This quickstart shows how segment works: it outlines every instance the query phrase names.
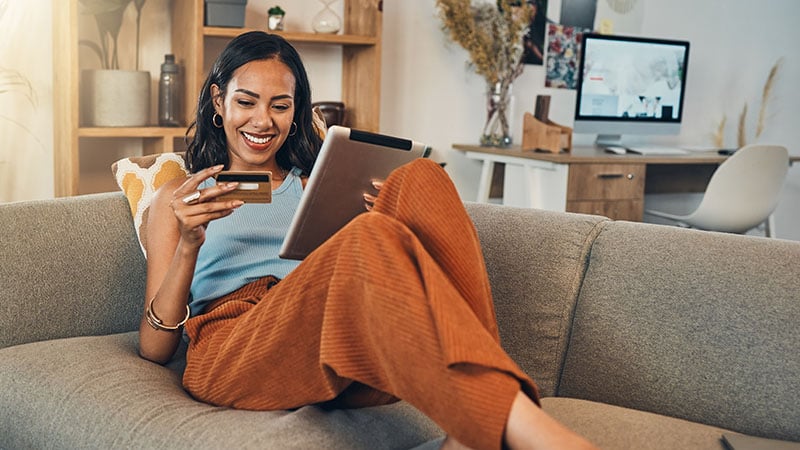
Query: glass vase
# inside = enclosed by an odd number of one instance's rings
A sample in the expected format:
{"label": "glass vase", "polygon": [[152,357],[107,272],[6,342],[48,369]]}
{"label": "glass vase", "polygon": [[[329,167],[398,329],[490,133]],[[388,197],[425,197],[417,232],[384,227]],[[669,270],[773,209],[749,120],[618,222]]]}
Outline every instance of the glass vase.
{"label": "glass vase", "polygon": [[512,145],[511,128],[511,123],[510,118],[512,110],[513,99],[511,83],[501,81],[487,86],[486,111],[486,120],[480,140],[481,146],[508,147]]}
{"label": "glass vase", "polygon": [[324,5],[323,9],[314,16],[312,20],[312,28],[316,33],[333,34],[338,32],[341,28],[342,21],[340,17],[331,9],[331,5],[338,0],[318,0]]}

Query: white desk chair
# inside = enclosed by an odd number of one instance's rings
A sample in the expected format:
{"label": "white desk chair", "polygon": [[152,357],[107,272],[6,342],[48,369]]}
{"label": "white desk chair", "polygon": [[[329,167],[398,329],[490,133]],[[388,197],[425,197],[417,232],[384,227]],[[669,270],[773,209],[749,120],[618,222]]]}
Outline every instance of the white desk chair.
{"label": "white desk chair", "polygon": [[766,222],[765,235],[771,238],[774,232],[771,215],[777,205],[779,195],[789,167],[788,151],[785,147],[774,145],[748,145],[740,149],[722,163],[712,175],[700,204],[695,211],[687,215],[678,215],[647,209],[645,213],[675,221],[682,225],[705,230],[735,233],[744,233]]}

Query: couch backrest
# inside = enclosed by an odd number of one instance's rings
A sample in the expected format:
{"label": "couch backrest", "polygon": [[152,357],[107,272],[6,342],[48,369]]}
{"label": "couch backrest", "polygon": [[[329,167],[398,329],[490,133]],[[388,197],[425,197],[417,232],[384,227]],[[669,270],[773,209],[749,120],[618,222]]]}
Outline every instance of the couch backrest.
{"label": "couch backrest", "polygon": [[573,329],[558,395],[588,399],[674,416],[751,434],[800,441],[800,250],[799,242],[698,231],[673,227],[621,222],[606,223],[592,246],[589,263],[577,303]]}
{"label": "couch backrest", "polygon": [[95,335],[137,329],[142,310],[145,274],[145,261],[135,235],[129,206],[123,195],[118,192],[39,201],[0,204],[0,347],[47,339],[80,335]]}
{"label": "couch backrest", "polygon": [[574,307],[593,239],[606,219],[596,216],[573,214],[568,215],[547,211],[471,203],[467,203],[467,209],[478,231],[491,284],[502,345],[523,370],[535,379],[543,396],[554,396],[566,351]]}

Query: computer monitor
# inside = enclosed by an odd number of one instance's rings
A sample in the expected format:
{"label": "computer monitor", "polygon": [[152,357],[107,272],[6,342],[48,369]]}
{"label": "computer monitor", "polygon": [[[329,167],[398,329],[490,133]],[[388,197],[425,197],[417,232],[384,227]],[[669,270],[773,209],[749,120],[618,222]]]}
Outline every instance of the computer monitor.
{"label": "computer monitor", "polygon": [[683,41],[586,33],[582,39],[582,49],[580,53],[574,125],[574,133],[597,133],[597,146],[622,145],[622,134],[652,135],[679,134],[682,119],[689,48],[689,42]]}

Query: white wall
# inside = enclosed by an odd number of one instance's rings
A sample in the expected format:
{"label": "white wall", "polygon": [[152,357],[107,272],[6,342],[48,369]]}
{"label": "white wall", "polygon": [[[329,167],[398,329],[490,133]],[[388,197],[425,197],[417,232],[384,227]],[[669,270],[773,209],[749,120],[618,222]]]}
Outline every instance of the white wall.
{"label": "white wall", "polygon": [[[770,0],[762,3],[743,0],[640,0],[643,7],[641,34],[660,37],[686,39],[692,41],[684,127],[678,139],[681,143],[710,143],[709,136],[724,113],[733,124],[746,101],[750,107],[752,136],[753,111],[757,111],[764,79],[777,57],[785,58],[770,107],[771,117],[761,141],[785,144],[793,155],[800,155],[800,90],[793,83],[800,78],[800,31],[795,22],[800,16],[800,2],[793,0]],[[476,193],[479,167],[450,148],[453,143],[476,143],[484,120],[484,84],[481,78],[466,69],[467,52],[445,39],[433,0],[385,0],[384,4],[381,130],[387,133],[408,136],[433,145],[435,160],[444,161],[463,198],[472,200]],[[50,0],[0,0],[1,22],[6,37],[0,45],[0,67],[22,71],[33,83],[38,103],[34,109],[20,93],[0,94],[0,115],[23,118],[30,133],[7,121],[0,120],[0,201],[52,197],[52,84],[50,19]],[[569,126],[572,121],[574,92],[544,88],[544,72],[542,66],[528,66],[515,84],[514,139],[521,140],[521,115],[532,110],[536,94],[552,95],[551,119]],[[332,100],[339,94],[337,56],[310,46],[301,50],[308,63],[316,100]],[[779,237],[800,241],[800,163],[792,167],[775,215]],[[305,28],[321,4],[310,0],[293,0],[284,6],[296,27]],[[155,72],[167,48],[163,36],[146,35],[155,42],[143,50],[145,65]],[[265,9],[275,3],[267,0],[249,0],[247,26],[258,27]],[[697,201],[697,196],[676,199],[647,198],[648,205],[665,201],[687,210]],[[98,162],[98,176],[107,177],[107,161],[87,154],[84,163]],[[144,8],[150,12],[166,9],[168,0],[149,0]],[[560,0],[550,0],[548,17],[557,21]],[[725,144],[735,145],[734,125],[729,125]],[[164,18],[149,17],[148,23],[162,29]],[[575,136],[576,143],[590,143],[592,136]],[[342,1],[334,5],[341,11]]]}
{"label": "white wall", "polygon": [[[773,0],[755,3],[747,0],[641,0],[643,8],[641,34],[655,37],[685,39],[691,42],[684,124],[680,135],[673,141],[688,144],[711,144],[710,136],[723,114],[729,119],[725,145],[735,146],[735,126],[744,102],[748,103],[750,112],[749,133],[752,141],[756,113],[760,103],[761,91],[769,70],[779,57],[785,58],[770,104],[770,120],[759,141],[785,144],[792,155],[800,155],[800,99],[796,80],[800,80],[800,29],[795,25],[800,13],[800,2],[793,0]],[[450,148],[452,143],[476,143],[483,123],[484,115],[483,80],[466,69],[467,53],[457,45],[448,41],[442,31],[433,0],[384,1],[383,67],[381,126],[383,132],[409,136],[434,146],[434,158],[448,163],[447,168],[463,197],[471,201],[476,194],[479,166]],[[521,140],[521,117],[524,111],[532,112],[535,95],[552,95],[551,118],[561,124],[572,125],[574,92],[544,88],[543,66],[527,66],[515,85],[514,139]],[[800,163],[791,168],[775,217],[778,237],[800,241]],[[550,0],[548,18],[558,20],[559,0]],[[678,199],[678,206],[688,210],[697,200],[697,195]],[[648,206],[665,202],[675,202],[672,198],[647,198]],[[589,143],[593,137],[577,135],[576,143]]]}

